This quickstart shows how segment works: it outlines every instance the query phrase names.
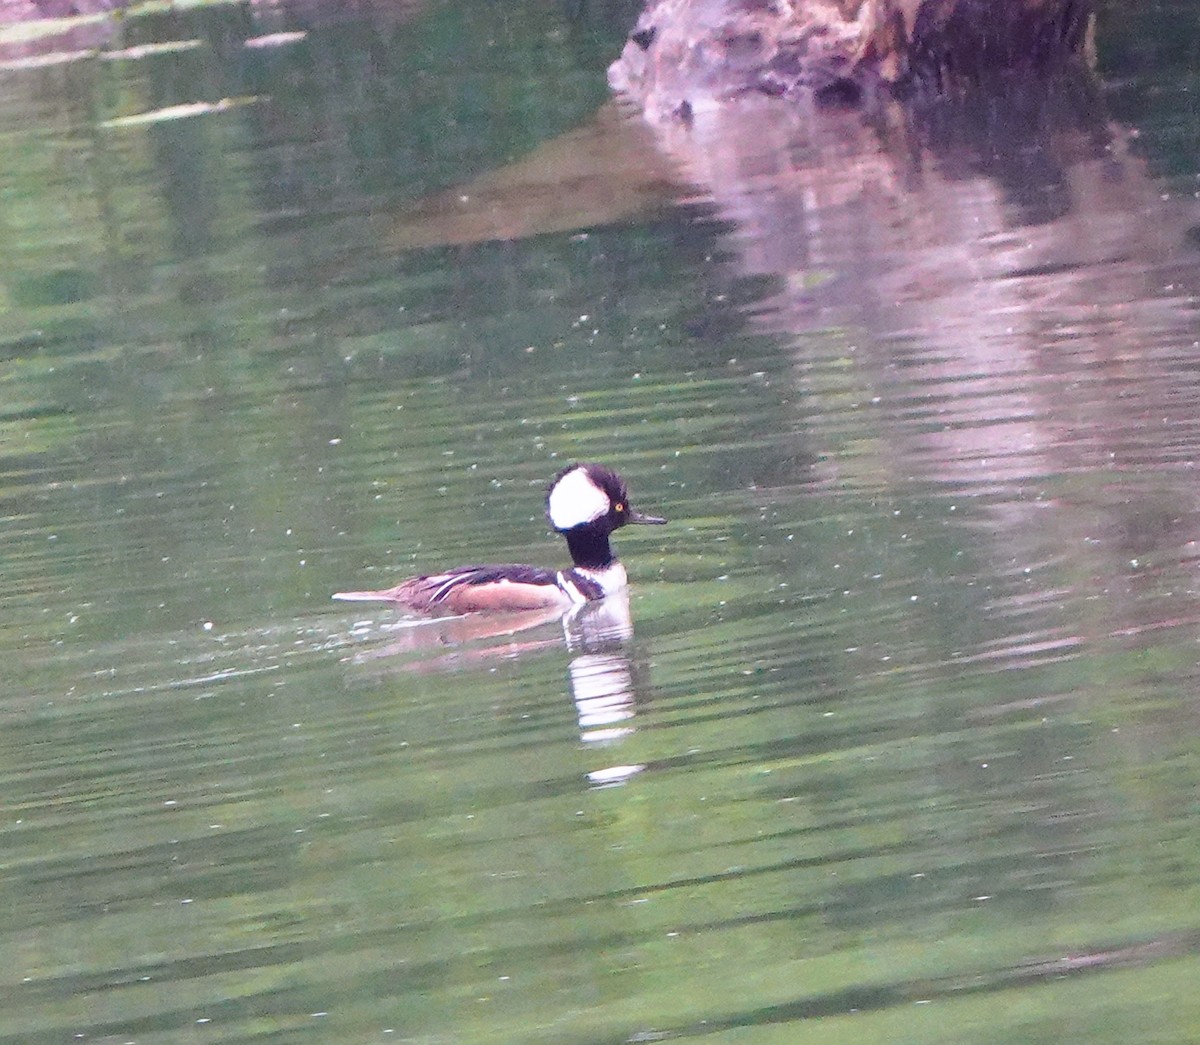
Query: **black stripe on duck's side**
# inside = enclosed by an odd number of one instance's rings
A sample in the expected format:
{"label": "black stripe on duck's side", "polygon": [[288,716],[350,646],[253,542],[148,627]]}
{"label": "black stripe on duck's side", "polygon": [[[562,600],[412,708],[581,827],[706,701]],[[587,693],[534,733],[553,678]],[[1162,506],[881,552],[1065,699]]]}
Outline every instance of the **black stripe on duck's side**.
{"label": "black stripe on duck's side", "polygon": [[[594,601],[602,599],[612,592],[607,590],[602,582],[588,572],[580,569],[573,568],[562,572],[562,583],[574,589],[583,597],[580,601]],[[624,588],[623,578],[619,587]]]}

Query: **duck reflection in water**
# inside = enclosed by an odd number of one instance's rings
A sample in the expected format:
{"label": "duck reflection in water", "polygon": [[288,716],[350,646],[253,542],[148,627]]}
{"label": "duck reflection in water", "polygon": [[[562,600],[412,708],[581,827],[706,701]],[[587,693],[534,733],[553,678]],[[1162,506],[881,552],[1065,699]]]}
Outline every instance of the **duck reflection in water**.
{"label": "duck reflection in water", "polygon": [[[382,627],[389,640],[362,650],[348,659],[356,668],[380,673],[398,671],[426,674],[471,670],[497,661],[546,654],[566,646],[569,655],[568,678],[582,742],[601,749],[632,734],[640,686],[632,641],[633,627],[628,594],[624,589],[604,599],[580,604],[564,613],[554,609],[403,620]],[[590,771],[587,778],[593,786],[611,786],[625,782],[645,767],[638,764],[619,764]],[[377,634],[375,622],[366,622],[356,627],[356,635]]]}

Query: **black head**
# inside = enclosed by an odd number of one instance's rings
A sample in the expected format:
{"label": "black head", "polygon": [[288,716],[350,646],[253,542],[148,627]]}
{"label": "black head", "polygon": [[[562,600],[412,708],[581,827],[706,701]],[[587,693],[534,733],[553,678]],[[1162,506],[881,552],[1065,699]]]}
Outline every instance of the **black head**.
{"label": "black head", "polygon": [[602,465],[591,463],[579,463],[567,467],[557,474],[547,493],[547,515],[552,527],[561,534],[584,528],[605,534],[627,524],[664,524],[665,519],[636,512],[629,503],[625,482],[616,472]]}

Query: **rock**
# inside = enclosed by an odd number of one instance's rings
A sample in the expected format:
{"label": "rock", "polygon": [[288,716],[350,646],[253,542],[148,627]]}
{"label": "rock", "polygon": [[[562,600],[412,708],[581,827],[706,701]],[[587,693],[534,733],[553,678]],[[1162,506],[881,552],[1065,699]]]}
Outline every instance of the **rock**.
{"label": "rock", "polygon": [[672,116],[685,118],[698,109],[752,93],[773,96],[809,95],[819,102],[856,105],[881,92],[893,98],[925,90],[943,92],[1009,72],[1045,72],[1075,60],[1088,49],[1093,15],[1090,0],[650,0],[608,76],[614,89],[641,107],[652,121]]}

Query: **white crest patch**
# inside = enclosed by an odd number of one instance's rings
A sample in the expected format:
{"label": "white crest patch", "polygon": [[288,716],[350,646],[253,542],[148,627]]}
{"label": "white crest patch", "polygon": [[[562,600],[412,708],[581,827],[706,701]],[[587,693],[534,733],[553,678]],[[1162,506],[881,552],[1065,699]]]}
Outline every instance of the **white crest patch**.
{"label": "white crest patch", "polygon": [[599,519],[609,511],[610,503],[608,495],[592,481],[584,468],[576,468],[564,475],[554,486],[548,498],[548,516],[555,529],[562,531]]}

